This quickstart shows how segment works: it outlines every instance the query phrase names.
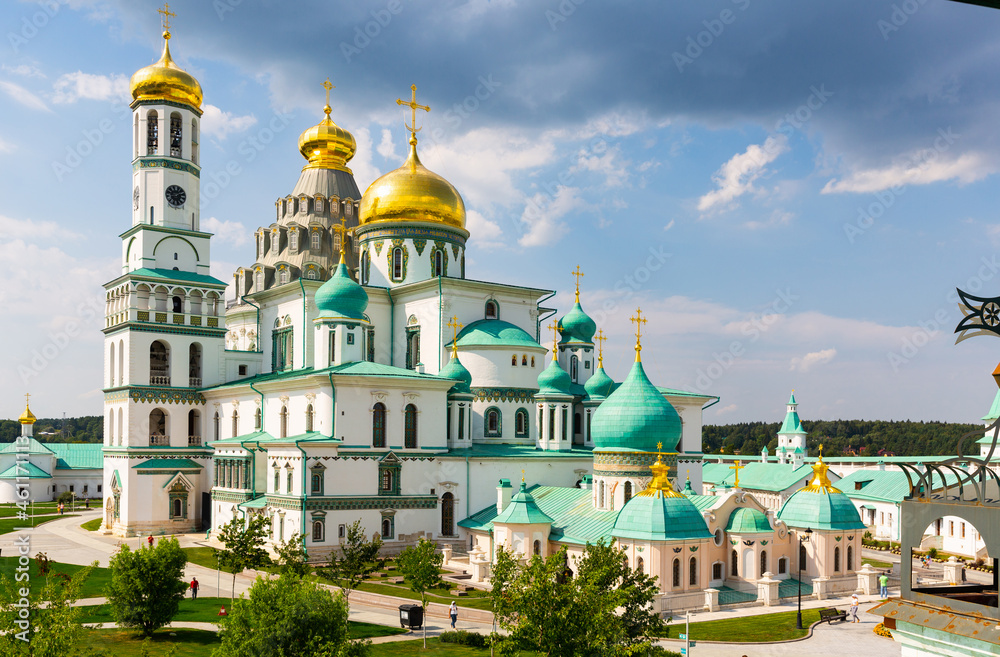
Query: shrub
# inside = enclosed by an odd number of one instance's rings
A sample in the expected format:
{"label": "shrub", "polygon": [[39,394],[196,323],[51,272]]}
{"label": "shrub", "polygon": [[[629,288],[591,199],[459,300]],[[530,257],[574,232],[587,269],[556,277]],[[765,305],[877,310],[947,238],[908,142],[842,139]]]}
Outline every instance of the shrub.
{"label": "shrub", "polygon": [[450,643],[479,648],[485,648],[487,645],[487,637],[477,632],[473,632],[462,630],[454,631],[445,632],[440,635],[440,641],[443,643]]}
{"label": "shrub", "polygon": [[926,553],[929,559],[936,559],[938,555],[938,551],[936,548],[932,547]]}
{"label": "shrub", "polygon": [[984,566],[985,562],[983,558],[982,557],[978,557],[971,563],[971,567],[976,568],[981,568]]}

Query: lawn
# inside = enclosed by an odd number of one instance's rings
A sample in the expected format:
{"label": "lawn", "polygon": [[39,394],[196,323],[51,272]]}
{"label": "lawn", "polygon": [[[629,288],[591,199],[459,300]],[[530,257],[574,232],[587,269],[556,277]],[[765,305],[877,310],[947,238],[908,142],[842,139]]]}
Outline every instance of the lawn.
{"label": "lawn", "polygon": [[862,558],[862,563],[871,565],[873,568],[880,569],[890,569],[893,565],[892,563],[873,559],[866,558]]}
{"label": "lawn", "polygon": [[[105,588],[110,581],[110,571],[105,568],[95,568],[88,579],[84,582],[81,593],[81,598],[94,597],[103,597]],[[0,575],[11,577],[15,575],[17,563],[17,557],[1,557],[0,562]],[[85,566],[52,562],[52,572],[63,573],[71,576],[83,569]],[[32,584],[41,583],[41,578],[38,573],[38,566],[36,561],[32,559],[29,569]]]}
{"label": "lawn", "polygon": [[[217,635],[214,631],[185,629],[162,629],[155,632],[148,645],[148,656],[153,657],[167,655],[171,648],[176,648],[175,657],[208,657],[214,649],[220,645]],[[118,657],[138,657],[143,654],[144,642],[140,635],[133,631],[113,629],[87,629],[79,646],[104,650],[106,654]]]}
{"label": "lawn", "polygon": [[102,518],[96,518],[81,524],[81,528],[88,531],[96,531],[100,528],[103,521]]}
{"label": "lawn", "polygon": [[[738,642],[750,643],[780,641],[804,637],[808,634],[808,629],[796,630],[796,612],[792,611],[734,618],[690,624],[689,636],[692,640]],[[816,608],[802,611],[804,629],[819,620],[819,612]],[[672,624],[670,628],[670,638],[677,638],[680,633],[684,632],[684,624]]]}
{"label": "lawn", "polygon": [[44,523],[64,517],[77,517],[69,514],[61,516],[57,514],[51,515],[37,516],[24,520],[13,517],[0,518],[0,535],[9,533],[26,526],[37,526]]}

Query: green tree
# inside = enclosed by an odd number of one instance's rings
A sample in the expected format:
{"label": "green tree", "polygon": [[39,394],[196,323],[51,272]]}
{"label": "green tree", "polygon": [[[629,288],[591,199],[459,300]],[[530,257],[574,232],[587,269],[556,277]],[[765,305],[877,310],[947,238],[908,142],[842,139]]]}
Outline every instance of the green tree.
{"label": "green tree", "polygon": [[247,594],[234,601],[228,615],[220,620],[220,647],[213,652],[213,657],[257,657],[261,655],[284,657],[303,655],[326,657],[362,657],[368,654],[368,642],[350,642],[348,631],[348,610],[343,595],[284,572],[278,579],[265,579],[259,575]]}
{"label": "green tree", "polygon": [[300,579],[310,572],[310,568],[307,562],[307,555],[303,534],[297,533],[291,536],[287,541],[277,544],[275,549],[277,553],[281,573],[289,573]]}
{"label": "green tree", "polygon": [[369,541],[359,519],[356,521],[347,527],[345,541],[340,547],[340,556],[338,556],[336,547],[330,554],[328,567],[316,570],[319,575],[342,588],[348,606],[351,593],[356,590],[362,581],[384,565],[384,560],[379,555],[382,545],[381,537],[376,533]]}
{"label": "green tree", "polygon": [[25,579],[28,571],[15,572],[13,577],[3,576],[0,580],[0,654],[13,656],[20,655],[39,657],[64,657],[72,652],[73,647],[77,644],[84,630],[79,623],[81,608],[73,605],[79,599],[83,584],[98,564],[94,563],[78,572],[71,578],[59,577],[57,573]]}
{"label": "green tree", "polygon": [[424,614],[423,633],[423,644],[426,649],[426,613],[427,607],[426,592],[432,588],[441,585],[442,581],[439,570],[444,557],[436,551],[436,544],[422,537],[416,546],[411,546],[402,551],[396,559],[396,563],[410,589],[419,595]]}
{"label": "green tree", "polygon": [[220,564],[230,570],[233,574],[231,599],[235,599],[235,583],[237,575],[247,569],[256,569],[273,563],[264,546],[270,531],[270,519],[263,515],[252,515],[247,522],[242,518],[234,518],[220,529],[218,537],[225,547],[223,550],[217,550],[216,555]]}
{"label": "green tree", "polygon": [[143,548],[133,551],[123,543],[110,561],[111,580],[105,591],[112,616],[120,627],[138,628],[147,638],[156,630],[170,622],[176,613],[187,587],[183,578],[186,557],[175,538],[160,539],[152,548]]}
{"label": "green tree", "polygon": [[491,593],[497,624],[507,632],[506,636],[494,635],[494,643],[503,655],[515,655],[524,650],[532,650],[544,655],[563,657],[578,656],[592,657],[603,656],[621,657],[636,654],[645,654],[662,624],[651,604],[658,590],[654,578],[631,569],[618,548],[602,541],[587,545],[577,565],[576,577],[569,576],[565,547],[546,559],[536,556],[523,566],[510,552],[500,548],[493,571]]}

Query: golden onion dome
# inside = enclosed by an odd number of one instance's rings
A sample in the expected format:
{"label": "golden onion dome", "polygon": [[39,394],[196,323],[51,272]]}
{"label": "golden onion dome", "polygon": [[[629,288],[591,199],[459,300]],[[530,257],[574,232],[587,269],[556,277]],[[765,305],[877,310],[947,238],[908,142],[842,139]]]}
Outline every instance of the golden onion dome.
{"label": "golden onion dome", "polygon": [[134,73],[130,81],[131,94],[133,101],[148,100],[164,100],[188,104],[200,109],[203,99],[202,89],[198,81],[191,75],[182,69],[172,60],[169,49],[170,31],[163,31],[164,44],[163,53],[158,61]]}
{"label": "golden onion dome", "polygon": [[352,134],[339,126],[330,118],[331,108],[328,103],[324,108],[325,118],[319,123],[303,132],[299,139],[299,152],[309,161],[302,169],[318,168],[343,170],[348,173],[352,173],[346,163],[354,156],[356,149],[356,143]]}
{"label": "golden onion dome", "polygon": [[385,174],[372,183],[363,195],[359,211],[359,223],[363,225],[376,222],[405,221],[425,221],[444,224],[464,229],[466,217],[464,202],[457,189],[441,176],[425,168],[420,161],[416,151],[416,138],[410,138],[410,154],[403,166]]}
{"label": "golden onion dome", "polygon": [[19,418],[19,423],[26,425],[34,424],[36,422],[36,418],[26,403],[26,408]]}

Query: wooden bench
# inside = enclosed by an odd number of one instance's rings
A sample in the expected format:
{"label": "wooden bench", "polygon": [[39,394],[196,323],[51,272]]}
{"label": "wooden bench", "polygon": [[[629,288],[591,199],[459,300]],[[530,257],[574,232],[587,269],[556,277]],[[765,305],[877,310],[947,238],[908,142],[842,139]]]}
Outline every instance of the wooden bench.
{"label": "wooden bench", "polygon": [[846,621],[847,616],[847,612],[842,612],[834,608],[819,609],[820,622],[833,622],[834,620],[841,621]]}

